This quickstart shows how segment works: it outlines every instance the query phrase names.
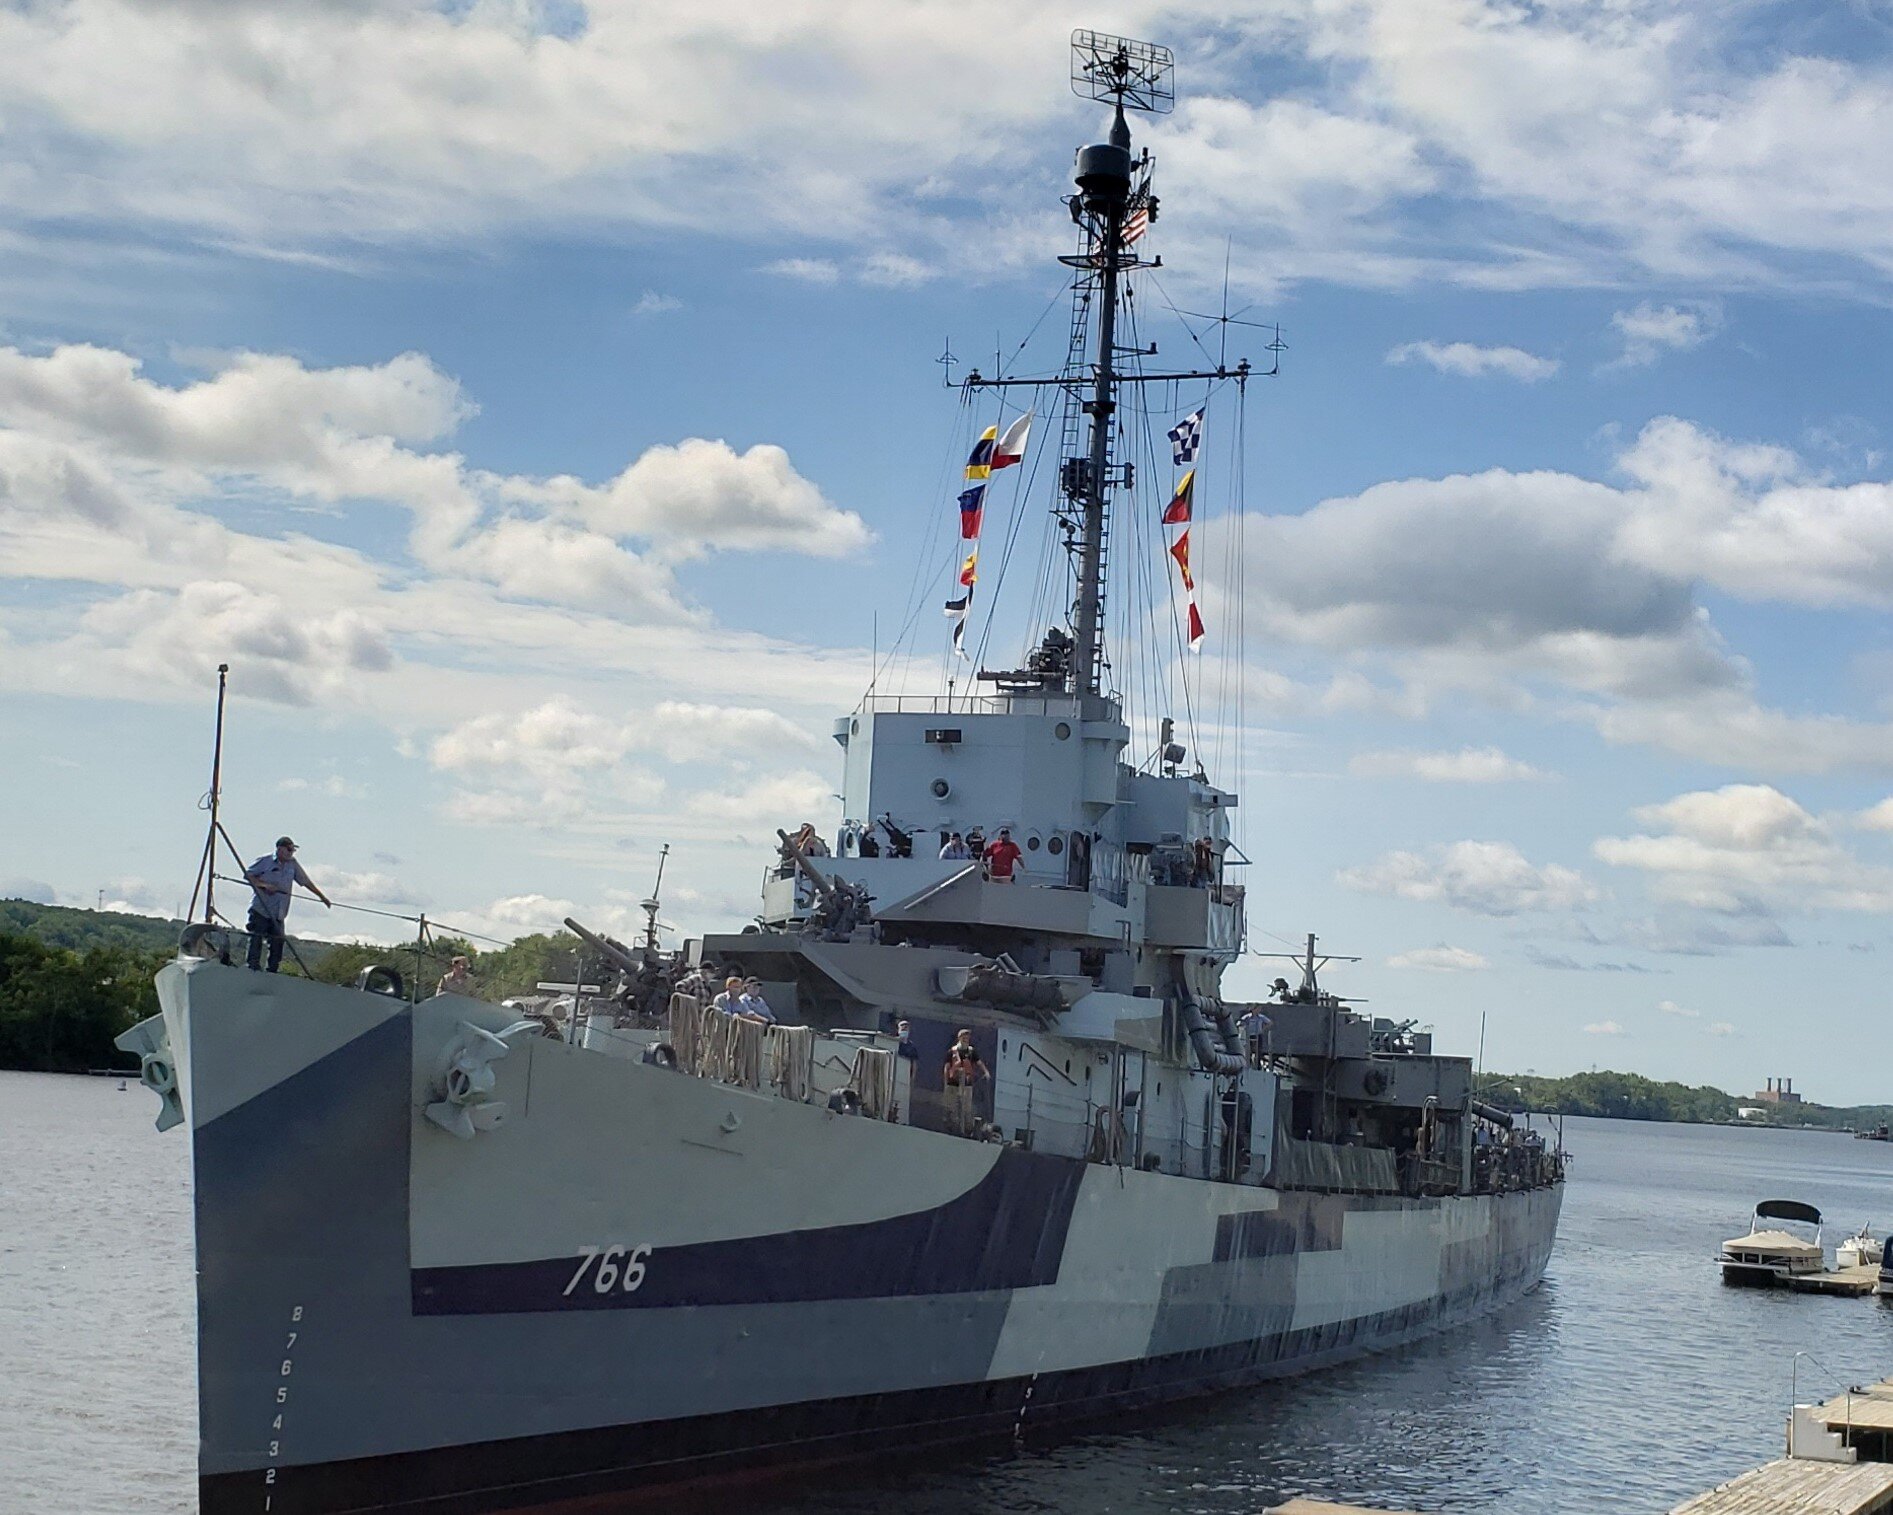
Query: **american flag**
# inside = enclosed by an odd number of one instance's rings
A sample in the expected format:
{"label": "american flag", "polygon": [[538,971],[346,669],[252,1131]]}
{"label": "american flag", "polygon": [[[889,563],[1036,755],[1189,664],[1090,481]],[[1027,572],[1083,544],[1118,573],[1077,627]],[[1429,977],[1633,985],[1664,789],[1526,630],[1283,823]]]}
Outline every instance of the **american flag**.
{"label": "american flag", "polygon": [[1133,192],[1127,210],[1127,214],[1120,233],[1120,245],[1127,248],[1147,233],[1155,212],[1155,200],[1151,193],[1151,187],[1148,177]]}
{"label": "american flag", "polygon": [[1203,425],[1204,410],[1200,407],[1166,433],[1173,444],[1173,461],[1176,466],[1185,466],[1193,463],[1199,450]]}

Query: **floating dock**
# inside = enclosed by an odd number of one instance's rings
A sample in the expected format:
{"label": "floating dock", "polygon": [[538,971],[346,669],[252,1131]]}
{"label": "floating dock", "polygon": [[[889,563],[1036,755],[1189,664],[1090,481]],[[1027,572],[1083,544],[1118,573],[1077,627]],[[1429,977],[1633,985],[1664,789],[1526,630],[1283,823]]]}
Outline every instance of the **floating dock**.
{"label": "floating dock", "polygon": [[1875,1463],[1846,1464],[1780,1458],[1676,1506],[1670,1515],[1874,1515],[1893,1510],[1893,1464]]}
{"label": "floating dock", "polygon": [[1351,1505],[1345,1505],[1295,1497],[1284,1504],[1270,1508],[1264,1515],[1413,1515],[1413,1512],[1389,1511]]}
{"label": "floating dock", "polygon": [[1880,1268],[1878,1262],[1789,1277],[1786,1281],[1789,1287],[1798,1291],[1836,1295],[1857,1296],[1872,1293],[1877,1284]]}

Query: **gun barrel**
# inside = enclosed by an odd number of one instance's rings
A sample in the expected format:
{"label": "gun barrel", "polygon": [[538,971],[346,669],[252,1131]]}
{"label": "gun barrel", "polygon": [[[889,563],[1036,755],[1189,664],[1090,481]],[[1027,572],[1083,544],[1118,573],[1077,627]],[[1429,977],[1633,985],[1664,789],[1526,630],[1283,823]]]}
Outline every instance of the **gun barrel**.
{"label": "gun barrel", "polygon": [[568,916],[564,921],[565,926],[589,946],[601,953],[622,970],[633,973],[639,972],[643,965],[618,945],[598,935]]}
{"label": "gun barrel", "polygon": [[778,835],[783,847],[797,866],[809,879],[824,901],[828,900],[834,892],[833,882],[814,866],[785,830],[778,828]]}

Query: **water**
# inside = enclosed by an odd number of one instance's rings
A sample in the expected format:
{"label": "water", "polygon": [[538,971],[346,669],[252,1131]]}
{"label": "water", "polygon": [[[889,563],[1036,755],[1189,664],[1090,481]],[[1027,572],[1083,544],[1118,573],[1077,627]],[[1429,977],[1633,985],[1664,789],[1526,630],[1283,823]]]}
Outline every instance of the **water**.
{"label": "water", "polygon": [[[1710,1259],[1761,1197],[1805,1198],[1829,1215],[1829,1241],[1864,1221],[1893,1224],[1893,1146],[1822,1134],[1571,1120],[1566,1139],[1577,1153],[1557,1249],[1542,1290],[1487,1322],[1398,1353],[1011,1455],[951,1454],[916,1464],[893,1447],[886,1470],[817,1475],[818,1486],[719,1494],[713,1507],[789,1515],[989,1515],[1001,1511],[1080,1515],[1248,1515],[1296,1492],[1411,1509],[1519,1515],[1658,1511],[1779,1452],[1796,1351],[1803,1397],[1893,1372],[1893,1305],[1721,1287]],[[193,1510],[194,1401],[187,1145],[180,1133],[154,1134],[152,1096],[109,1080],[0,1073],[0,1511],[50,1515]]]}

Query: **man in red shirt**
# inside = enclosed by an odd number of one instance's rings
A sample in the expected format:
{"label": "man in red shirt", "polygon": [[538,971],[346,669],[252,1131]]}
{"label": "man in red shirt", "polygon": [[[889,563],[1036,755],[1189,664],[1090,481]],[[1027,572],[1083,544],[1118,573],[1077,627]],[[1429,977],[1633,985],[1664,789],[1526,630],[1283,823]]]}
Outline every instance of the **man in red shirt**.
{"label": "man in red shirt", "polygon": [[983,855],[986,864],[987,876],[994,881],[1011,883],[1015,881],[1013,868],[1022,855],[1021,850],[1010,838],[1009,828],[1001,827],[996,837],[986,848]]}

